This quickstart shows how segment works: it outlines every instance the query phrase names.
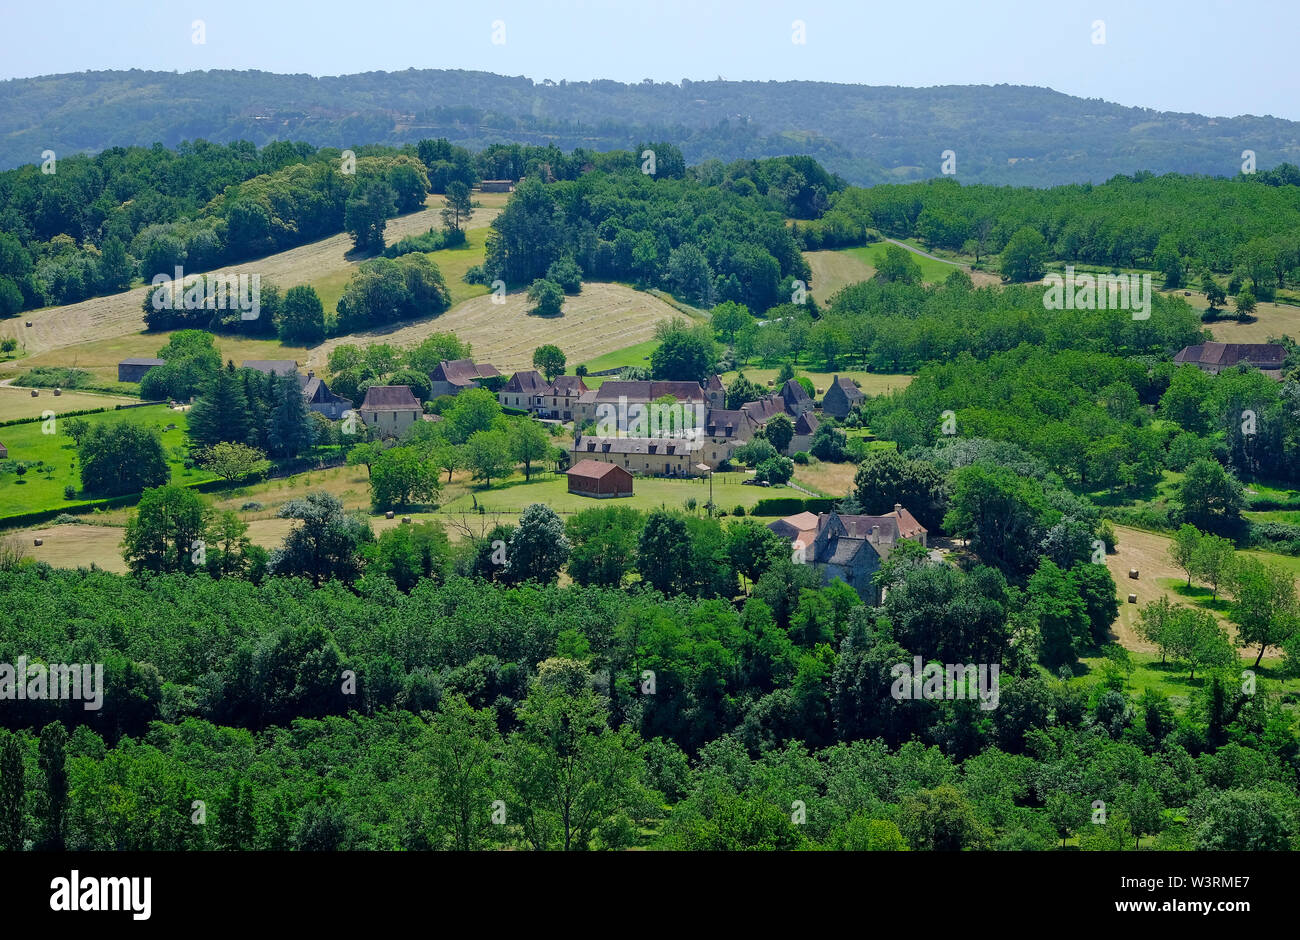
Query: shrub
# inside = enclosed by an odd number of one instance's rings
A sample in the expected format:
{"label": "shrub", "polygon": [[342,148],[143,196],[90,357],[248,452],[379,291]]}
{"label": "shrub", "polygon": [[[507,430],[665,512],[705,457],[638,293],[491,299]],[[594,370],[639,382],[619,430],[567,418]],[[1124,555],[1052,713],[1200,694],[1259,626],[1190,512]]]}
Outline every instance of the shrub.
{"label": "shrub", "polygon": [[746,508],[742,505],[737,505],[733,511],[733,515],[740,517],[746,516]]}
{"label": "shrub", "polygon": [[65,486],[64,491],[64,498],[69,501],[76,499],[76,488],[70,484]]}
{"label": "shrub", "polygon": [[810,455],[805,451],[798,451],[793,454],[792,459],[795,464],[804,465],[808,465],[810,461]]}

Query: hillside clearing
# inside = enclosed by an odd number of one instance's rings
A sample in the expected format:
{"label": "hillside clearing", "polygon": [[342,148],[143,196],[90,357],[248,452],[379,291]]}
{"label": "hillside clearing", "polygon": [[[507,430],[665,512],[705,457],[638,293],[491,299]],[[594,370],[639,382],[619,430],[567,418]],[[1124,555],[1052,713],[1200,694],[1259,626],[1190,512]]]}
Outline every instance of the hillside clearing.
{"label": "hillside clearing", "polygon": [[[125,292],[68,305],[27,312],[0,325],[0,337],[14,336],[26,354],[22,359],[0,364],[0,374],[42,365],[76,365],[107,379],[116,380],[116,359],[132,356],[152,356],[167,343],[168,332],[143,333],[142,305],[149,288],[143,285]],[[351,236],[343,233],[269,256],[220,269],[224,273],[258,275],[281,288],[337,279],[344,284],[354,268],[366,258],[353,255]],[[442,196],[429,196],[424,209],[388,220],[385,236],[389,245],[408,235],[417,235],[440,225],[439,213],[444,203]],[[228,339],[227,343],[244,347],[239,354],[245,358],[301,358],[302,349],[282,346],[275,340]],[[464,226],[469,229],[486,228],[504,205],[509,194],[474,194],[483,205]],[[223,355],[240,360],[226,351],[223,343]],[[451,271],[444,272],[451,287]]]}
{"label": "hillside clearing", "polygon": [[468,299],[439,316],[334,338],[310,350],[306,365],[323,370],[331,350],[343,344],[387,343],[402,347],[416,345],[432,333],[453,332],[461,342],[471,342],[475,360],[491,363],[506,374],[531,367],[533,351],[548,342],[560,346],[571,365],[589,361],[605,354],[653,339],[656,323],[682,316],[673,307],[644,292],[616,283],[586,282],[579,295],[566,298],[561,316],[550,319],[529,315],[526,292],[520,291],[506,295],[505,303],[494,303],[491,294]]}

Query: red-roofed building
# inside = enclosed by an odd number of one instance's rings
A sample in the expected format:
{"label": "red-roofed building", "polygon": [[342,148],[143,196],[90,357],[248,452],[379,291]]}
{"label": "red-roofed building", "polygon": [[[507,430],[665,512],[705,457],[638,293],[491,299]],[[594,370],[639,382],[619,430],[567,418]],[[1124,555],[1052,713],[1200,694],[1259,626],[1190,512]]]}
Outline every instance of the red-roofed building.
{"label": "red-roofed building", "polygon": [[358,410],[363,422],[379,431],[383,436],[399,436],[421,418],[422,406],[408,385],[395,386],[370,386],[367,390],[365,399]]}
{"label": "red-roofed building", "polygon": [[633,495],[633,475],[622,467],[612,463],[589,459],[581,459],[565,473],[568,480],[568,492],[578,495],[596,498],[610,498],[627,497]]}

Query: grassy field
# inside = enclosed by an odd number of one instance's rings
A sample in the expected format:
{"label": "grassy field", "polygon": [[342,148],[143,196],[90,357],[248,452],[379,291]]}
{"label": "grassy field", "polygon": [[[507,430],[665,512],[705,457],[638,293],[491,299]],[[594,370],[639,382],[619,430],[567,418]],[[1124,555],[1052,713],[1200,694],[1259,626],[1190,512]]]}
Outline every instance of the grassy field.
{"label": "grassy field", "polygon": [[[805,376],[813,382],[819,399],[829,385],[835,375],[847,377],[857,382],[864,393],[870,395],[877,395],[904,388],[913,380],[914,376],[897,374],[883,374],[849,370],[840,371],[836,373],[811,372],[796,368],[796,375]],[[758,368],[744,367],[742,371],[748,379],[761,385],[774,384],[779,368]],[[725,385],[730,384],[736,377],[739,372],[727,372],[720,377]]]}
{"label": "grassy field", "polygon": [[[42,461],[54,469],[49,475],[33,467],[21,478],[11,474],[0,475],[0,518],[24,513],[77,505],[94,500],[78,498],[71,500],[64,499],[64,487],[70,485],[80,491],[80,476],[76,464],[76,452],[72,440],[62,433],[43,434],[44,422],[36,421],[2,429],[11,460]],[[186,415],[162,404],[87,416],[86,421],[93,423],[114,423],[127,421],[158,429],[172,472],[172,482],[197,483],[215,479],[214,475],[202,470],[186,470],[175,450],[185,444]],[[177,426],[171,430],[164,430],[169,423]]]}
{"label": "grassy field", "polygon": [[812,271],[811,293],[819,303],[825,304],[841,289],[852,284],[871,279],[875,269],[859,256],[843,250],[822,250],[802,252]]}
{"label": "grassy field", "polygon": [[[1132,671],[1125,677],[1125,687],[1132,697],[1139,697],[1149,689],[1164,693],[1177,708],[1186,707],[1193,692],[1203,689],[1204,679],[1199,673],[1195,679],[1189,680],[1189,668],[1183,664],[1171,662],[1161,663],[1159,653],[1131,652]],[[1270,689],[1280,689],[1292,693],[1300,691],[1300,678],[1282,677],[1279,663],[1265,658],[1257,673],[1257,681],[1268,684]],[[1102,677],[1102,666],[1106,661],[1104,657],[1086,657],[1081,660],[1088,669],[1087,674],[1075,680],[1086,686],[1095,685]]]}
{"label": "grassy field", "polygon": [[518,369],[531,369],[532,354],[537,347],[551,342],[561,347],[570,363],[587,362],[608,353],[652,340],[656,323],[681,316],[672,307],[644,292],[616,283],[586,282],[579,295],[566,298],[561,316],[550,319],[529,315],[526,291],[507,294],[504,303],[493,303],[490,295],[475,296],[439,316],[331,339],[311,350],[306,364],[322,370],[332,349],[341,344],[389,343],[398,346],[414,346],[434,332],[453,332],[463,342],[471,343],[475,360],[491,363],[507,375]]}
{"label": "grassy field", "polygon": [[857,465],[851,462],[832,463],[815,460],[806,465],[795,465],[793,481],[807,489],[812,490],[824,496],[840,499],[847,495],[853,486]]}
{"label": "grassy field", "polygon": [[[935,260],[912,251],[911,258],[920,266],[923,283],[941,283],[955,270],[964,269],[964,265]],[[858,260],[870,269],[874,273],[885,252],[891,243],[885,240],[867,245],[844,249],[845,253]]]}
{"label": "grassy field", "polygon": [[[74,304],[28,312],[0,324],[0,337],[12,336],[18,340],[23,357],[0,363],[0,379],[39,365],[76,366],[110,382],[116,380],[116,361],[131,356],[153,356],[167,341],[167,333],[143,334],[142,305],[148,289],[142,285],[116,295],[91,299]],[[333,303],[325,299],[326,309],[332,309],[348,278],[363,258],[354,255],[351,236],[340,234],[259,259],[221,269],[227,274],[254,273],[284,289],[301,284],[319,284],[332,293]],[[306,359],[304,348],[281,346],[277,340],[218,339],[223,355],[238,362],[246,358]],[[388,220],[385,236],[389,244],[439,225],[443,196],[429,196],[424,209]],[[505,204],[509,194],[488,193],[474,196],[482,205],[466,225],[472,241],[485,237],[479,230],[486,228]],[[460,281],[462,259],[438,261],[454,297],[468,295],[469,286]]]}
{"label": "grassy field", "polygon": [[[648,511],[656,508],[682,509],[688,499],[695,498],[701,510],[709,498],[710,488],[707,480],[691,479],[635,478],[633,497],[615,500],[600,500],[568,493],[564,474],[544,473],[525,484],[522,474],[517,474],[504,484],[493,483],[491,489],[481,490],[477,486],[454,496],[449,489],[439,509],[439,514],[452,514],[475,510],[475,504],[489,512],[516,513],[531,503],[544,503],[560,514],[572,513],[599,505],[624,505]],[[747,475],[740,472],[718,473],[713,483],[713,498],[719,509],[731,513],[738,504],[750,509],[760,498],[801,495],[787,488],[746,486],[740,483]]]}
{"label": "grassy field", "polygon": [[[654,339],[643,342],[596,357],[584,363],[589,372],[617,368],[631,367],[635,366],[649,368],[649,357],[658,344]],[[589,388],[595,388],[604,382],[618,376],[595,376],[589,375],[583,378],[585,383]],[[575,364],[570,363],[570,372]]]}
{"label": "grassy field", "polygon": [[[0,386],[0,421],[39,417],[47,410],[60,414],[68,412],[111,407],[139,400],[125,397],[98,393],[64,390],[60,396],[54,396],[52,389],[38,389],[39,397],[32,397],[29,389],[9,386]],[[4,440],[4,430],[0,428],[0,441]]]}

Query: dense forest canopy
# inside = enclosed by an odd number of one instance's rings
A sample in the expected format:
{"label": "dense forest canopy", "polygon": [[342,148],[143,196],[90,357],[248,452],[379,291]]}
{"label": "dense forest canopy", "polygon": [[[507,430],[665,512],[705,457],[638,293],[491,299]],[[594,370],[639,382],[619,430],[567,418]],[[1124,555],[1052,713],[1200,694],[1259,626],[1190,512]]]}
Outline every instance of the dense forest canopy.
{"label": "dense forest canopy", "polygon": [[1127,107],[1020,85],[907,88],[803,82],[701,81],[626,84],[606,80],[554,83],[473,71],[410,70],[329,77],[229,71],[151,72],[138,70],[54,75],[0,82],[0,169],[38,161],[46,148],[62,155],[121,146],[178,145],[186,138],[201,137],[220,142],[250,140],[259,145],[284,136],[322,147],[345,148],[368,142],[399,145],[437,136],[476,150],[504,140],[571,148],[624,149],[644,139],[676,140],[690,163],[807,153],[856,184],[895,182],[938,176],[944,150],[956,151],[958,179],[976,182],[1039,186],[1102,180],[1141,170],[1219,175],[1237,172],[1244,147],[1257,151],[1260,169],[1300,160],[1294,122],[1268,117],[1211,117]]}

